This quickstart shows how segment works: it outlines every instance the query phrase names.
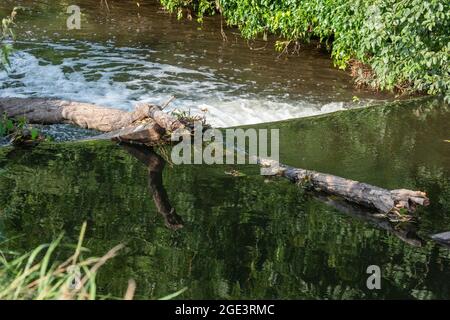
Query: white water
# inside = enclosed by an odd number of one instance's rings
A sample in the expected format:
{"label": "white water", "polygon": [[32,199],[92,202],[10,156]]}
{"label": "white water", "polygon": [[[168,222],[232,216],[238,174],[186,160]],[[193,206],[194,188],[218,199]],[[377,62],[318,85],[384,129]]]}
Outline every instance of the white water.
{"label": "white water", "polygon": [[[252,80],[234,82],[216,70],[201,66],[196,70],[175,65],[166,64],[153,57],[154,51],[147,49],[117,48],[87,43],[74,45],[39,43],[34,43],[32,48],[19,51],[12,56],[12,70],[8,73],[0,71],[0,97],[52,97],[92,103],[129,110],[137,102],[162,103],[174,95],[177,99],[170,105],[170,109],[189,110],[194,114],[206,111],[207,120],[212,126],[225,127],[275,121],[309,116],[341,110],[351,105],[340,102],[322,103],[290,98],[285,92],[275,96],[272,90],[268,93],[251,90],[255,84]],[[48,58],[49,51],[52,55],[52,59]]]}

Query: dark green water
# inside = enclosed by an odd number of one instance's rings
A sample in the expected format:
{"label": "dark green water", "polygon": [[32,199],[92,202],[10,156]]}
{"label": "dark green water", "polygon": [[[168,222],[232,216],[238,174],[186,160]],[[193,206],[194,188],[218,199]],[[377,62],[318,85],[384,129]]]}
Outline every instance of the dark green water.
{"label": "dark green water", "polygon": [[[172,205],[184,221],[184,228],[174,231],[166,227],[163,218],[157,211],[148,186],[148,172],[146,166],[122,147],[108,142],[86,143],[43,144],[32,150],[1,148],[0,165],[0,232],[3,238],[15,238],[7,246],[13,250],[25,251],[52,239],[64,231],[68,242],[76,242],[82,221],[89,222],[85,246],[92,249],[92,254],[102,254],[118,243],[127,243],[126,249],[100,271],[98,280],[99,292],[122,296],[129,278],[136,279],[138,298],[157,298],[188,286],[181,298],[288,298],[292,299],[317,298],[337,299],[360,298],[450,298],[450,250],[427,240],[428,235],[450,229],[450,143],[444,141],[450,138],[450,107],[438,101],[422,101],[332,114],[332,115],[264,125],[281,128],[281,160],[288,164],[322,171],[364,181],[388,188],[401,187],[428,191],[432,206],[418,210],[419,223],[405,234],[401,226],[379,225],[361,217],[349,215],[347,209],[339,210],[282,179],[265,179],[254,166],[237,167],[247,176],[235,177],[223,173],[232,168],[225,166],[166,166],[163,172],[163,184]],[[366,287],[366,268],[374,263],[382,269],[382,290],[369,291]]]}
{"label": "dark green water", "polygon": [[[140,150],[131,151],[141,155],[139,160],[122,146],[107,142],[43,144],[34,149],[0,148],[0,239],[12,239],[4,246],[23,253],[64,233],[66,243],[76,243],[82,222],[89,222],[85,245],[92,255],[101,255],[119,243],[126,243],[126,249],[99,272],[98,293],[121,297],[130,278],[136,279],[138,299],[158,298],[187,287],[181,298],[289,298],[293,299],[316,298],[338,299],[359,298],[450,298],[450,249],[429,241],[430,234],[450,230],[450,142],[450,111],[447,103],[421,100],[349,111],[309,118],[257,125],[266,128],[280,128],[281,161],[290,165],[334,174],[391,189],[404,188],[427,191],[432,205],[417,211],[417,225],[392,225],[336,200],[306,193],[283,179],[260,177],[258,168],[251,166],[165,166],[162,185],[158,183],[158,174],[151,179]],[[110,1],[110,12],[96,0],[78,1],[83,13],[81,31],[68,31],[65,26],[67,1],[4,0],[0,4],[0,15],[4,16],[18,3],[29,8],[18,15],[16,30],[18,39],[10,73],[0,71],[0,97],[19,96],[55,97],[130,109],[136,101],[162,102],[172,95],[177,97],[170,107],[196,111],[208,108],[207,119],[216,126],[242,125],[308,116],[394,99],[393,95],[353,88],[349,74],[333,68],[327,53],[311,46],[303,46],[299,56],[279,57],[273,49],[274,39],[247,43],[231,28],[226,28],[227,43],[220,37],[220,18],[206,19],[203,25],[188,21],[179,21],[161,10],[155,1],[140,1],[141,7],[135,6],[135,1]],[[184,227],[175,231],[168,228],[152,197],[167,194],[170,203],[184,222]],[[382,290],[369,291],[366,287],[368,265],[380,265],[382,272]],[[234,177],[224,173],[237,168],[246,176]]]}

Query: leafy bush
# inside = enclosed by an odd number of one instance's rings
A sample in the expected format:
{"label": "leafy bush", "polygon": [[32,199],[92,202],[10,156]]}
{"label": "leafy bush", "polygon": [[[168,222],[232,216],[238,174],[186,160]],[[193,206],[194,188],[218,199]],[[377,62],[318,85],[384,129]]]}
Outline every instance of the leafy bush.
{"label": "leafy bush", "polygon": [[191,10],[197,14],[199,22],[202,22],[202,18],[204,15],[213,14],[215,13],[215,1],[211,0],[160,0],[167,10],[171,12],[176,12],[179,19],[183,17],[183,9],[189,9],[188,15],[189,19],[191,16]]}
{"label": "leafy bush", "polygon": [[162,4],[171,11],[177,11],[181,17],[181,9],[189,7],[200,15],[221,11],[229,25],[238,26],[245,38],[253,38],[270,33],[289,41],[317,39],[329,48],[335,65],[343,69],[352,66],[357,83],[366,85],[378,89],[424,92],[431,94],[443,94],[450,100],[450,1],[444,0],[287,0],[161,0]]}

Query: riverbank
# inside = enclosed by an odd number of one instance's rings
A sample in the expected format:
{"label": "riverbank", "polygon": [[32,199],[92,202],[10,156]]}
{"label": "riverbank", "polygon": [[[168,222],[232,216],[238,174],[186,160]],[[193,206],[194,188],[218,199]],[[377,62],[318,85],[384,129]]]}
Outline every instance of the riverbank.
{"label": "riverbank", "polygon": [[[303,43],[315,39],[328,49],[335,65],[342,69],[350,69],[357,85],[370,87],[374,89],[391,90],[408,93],[423,92],[433,95],[442,95],[450,102],[450,76],[449,72],[450,34],[450,3],[446,1],[401,1],[382,0],[374,2],[340,0],[331,2],[325,2],[316,0],[300,1],[271,1],[201,0],[187,1],[179,0],[161,0],[162,4],[171,12],[176,12],[179,18],[196,14],[200,22],[205,15],[221,14],[228,25],[237,26],[245,38],[267,38],[268,33],[280,38],[276,46],[278,50],[286,53],[297,52]],[[187,8],[187,13],[182,12]]]}
{"label": "riverbank", "polygon": [[[131,110],[137,102],[162,104],[173,95],[176,99],[169,107],[168,111],[175,109],[198,114],[207,109],[207,120],[213,127],[225,127],[259,123],[303,117],[372,104],[376,104],[396,99],[393,94],[354,88],[351,77],[345,72],[334,68],[328,54],[312,46],[302,51],[298,57],[276,58],[279,54],[273,48],[275,42],[271,39],[266,48],[250,51],[246,40],[238,35],[229,34],[229,42],[223,42],[220,32],[220,18],[216,16],[205,20],[202,26],[193,21],[179,20],[162,9],[157,1],[144,2],[139,8],[124,1],[110,2],[110,12],[104,11],[96,0],[85,0],[81,6],[84,16],[81,30],[67,30],[65,26],[67,16],[64,5],[58,2],[31,5],[33,1],[22,1],[32,9],[23,13],[17,17],[15,52],[11,57],[12,68],[9,73],[0,72],[1,91],[0,97],[44,97],[78,101]],[[11,8],[6,6],[3,14],[8,14]],[[260,48],[264,43],[258,42],[253,45]]]}

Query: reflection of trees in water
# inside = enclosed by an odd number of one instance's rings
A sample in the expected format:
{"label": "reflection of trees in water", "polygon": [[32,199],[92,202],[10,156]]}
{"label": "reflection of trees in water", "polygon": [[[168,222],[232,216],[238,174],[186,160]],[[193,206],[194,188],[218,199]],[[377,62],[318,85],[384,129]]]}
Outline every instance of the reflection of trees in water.
{"label": "reflection of trees in water", "polygon": [[[152,167],[144,151],[143,165],[121,148],[104,142],[78,144],[41,145],[32,150],[18,150],[6,156],[7,150],[0,150],[0,184],[1,232],[6,239],[22,235],[9,244],[11,250],[25,251],[49,240],[65,231],[69,242],[74,242],[79,232],[78,227],[87,219],[89,224],[85,245],[93,250],[93,254],[101,254],[121,242],[128,245],[122,254],[110,262],[99,275],[99,292],[111,292],[120,297],[129,277],[137,281],[137,294],[142,297],[159,297],[187,286],[184,298],[396,298],[404,297],[449,298],[450,251],[427,241],[422,247],[411,246],[385,230],[348,215],[305,194],[287,181],[272,179],[267,183],[250,167],[239,168],[247,176],[235,177],[225,175],[223,166],[176,166],[159,171],[161,163]],[[389,167],[389,179],[428,190],[432,201],[431,206],[420,212],[419,234],[449,230],[450,225],[444,209],[448,207],[448,170],[436,154],[446,152],[436,143],[425,147],[427,153],[411,154],[420,152],[420,148],[409,149],[400,144],[401,153],[388,152],[394,164],[406,169],[397,171]],[[340,116],[322,124],[323,143],[317,142],[315,153],[305,153],[305,157],[326,159],[323,166],[331,167],[324,149],[334,128],[344,126],[355,143],[345,145],[345,155],[361,155],[364,142],[368,150],[382,150],[382,145],[378,145],[379,131],[384,127],[419,138],[422,131],[432,133],[443,120],[439,109],[435,109],[437,116],[428,116],[425,124],[408,127],[411,113],[391,112],[389,118],[376,111],[362,111],[368,118],[364,133],[358,134],[361,127],[351,127],[349,118],[356,118],[356,123],[362,124],[364,116]],[[361,172],[371,172],[373,178],[381,179],[383,171],[376,171],[377,157],[359,159],[357,171],[352,171],[356,162],[338,161],[334,162],[355,175]],[[365,287],[367,265],[378,264],[382,270],[382,291],[368,291]],[[184,227],[174,232],[166,227],[158,212],[172,212],[173,207],[183,216]],[[158,209],[149,195],[149,167],[156,177],[153,191],[163,194],[160,182],[163,177],[167,203]],[[310,120],[301,129],[304,137],[311,138],[313,133],[306,128]],[[396,143],[385,135],[384,142],[390,151]],[[296,141],[299,129],[291,128],[291,141]],[[370,120],[372,116],[380,120],[373,127]],[[336,142],[346,140],[344,136]]]}
{"label": "reflection of trees in water", "polygon": [[332,207],[341,212],[362,220],[367,222],[379,228],[387,231],[401,240],[410,245],[420,247],[424,245],[424,241],[417,233],[418,226],[416,222],[405,222],[395,223],[388,220],[384,215],[377,212],[373,212],[369,211],[365,208],[357,206],[342,199],[326,195],[327,194],[313,193],[314,198]]}
{"label": "reflection of trees in water", "polygon": [[[148,183],[150,192],[152,193],[154,203],[159,213],[163,216],[166,226],[171,229],[176,230],[183,227],[182,218],[177,214],[175,209],[170,203],[169,198],[163,184],[162,173],[166,163],[165,160],[150,148],[138,145],[122,144],[121,146],[128,152],[144,164],[148,168],[149,176]],[[339,211],[368,222],[377,227],[385,230],[407,243],[414,246],[421,246],[425,243],[417,234],[417,224],[413,223],[392,223],[383,215],[366,209],[366,208],[358,206],[341,199],[321,193],[309,192],[314,198],[334,208]]]}
{"label": "reflection of trees in water", "polygon": [[[163,184],[162,173],[166,163],[165,160],[150,148],[134,144],[125,144],[120,144],[125,150],[136,158],[148,168],[149,175],[148,184],[153,197],[153,200],[158,211],[164,218],[166,226],[171,229],[176,230],[183,227],[183,223],[181,217],[177,215],[175,209],[170,203],[169,198]],[[408,244],[421,247],[425,242],[417,235],[417,225],[414,223],[392,223],[383,215],[359,206],[353,204],[341,199],[312,191],[309,193],[316,199],[342,212],[366,221],[379,228],[386,230]]]}

